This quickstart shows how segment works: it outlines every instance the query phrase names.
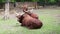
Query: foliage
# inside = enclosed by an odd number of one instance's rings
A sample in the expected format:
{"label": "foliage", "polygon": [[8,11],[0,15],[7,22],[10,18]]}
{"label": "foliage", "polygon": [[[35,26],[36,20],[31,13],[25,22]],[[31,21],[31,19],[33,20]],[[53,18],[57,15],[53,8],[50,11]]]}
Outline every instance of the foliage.
{"label": "foliage", "polygon": [[[60,0],[10,0],[10,2],[40,2],[38,3],[43,5],[46,4],[58,4],[60,1]],[[4,3],[8,0],[0,0],[0,3]]]}
{"label": "foliage", "polygon": [[[0,0],[0,3],[4,3],[8,1],[8,0]],[[15,2],[15,0],[9,0],[10,3],[11,2]]]}
{"label": "foliage", "polygon": [[51,4],[55,4],[56,2],[56,0],[49,0],[48,2]]}
{"label": "foliage", "polygon": [[32,0],[32,2],[38,2],[40,0]]}

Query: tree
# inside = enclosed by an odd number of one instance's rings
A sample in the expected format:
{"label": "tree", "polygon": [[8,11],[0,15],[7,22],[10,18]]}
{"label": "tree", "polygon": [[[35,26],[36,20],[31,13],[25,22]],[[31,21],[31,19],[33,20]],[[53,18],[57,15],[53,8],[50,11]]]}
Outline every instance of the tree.
{"label": "tree", "polygon": [[32,2],[35,2],[35,8],[39,8],[37,6],[37,2],[40,0],[32,0]]}
{"label": "tree", "polygon": [[5,20],[9,18],[9,2],[15,2],[15,0],[0,0],[0,3],[5,3],[5,11],[3,19],[5,19]]}
{"label": "tree", "polygon": [[6,0],[5,7],[5,13],[3,19],[5,19],[5,20],[9,18],[9,0]]}
{"label": "tree", "polygon": [[60,6],[60,0],[55,0],[57,1],[57,5]]}

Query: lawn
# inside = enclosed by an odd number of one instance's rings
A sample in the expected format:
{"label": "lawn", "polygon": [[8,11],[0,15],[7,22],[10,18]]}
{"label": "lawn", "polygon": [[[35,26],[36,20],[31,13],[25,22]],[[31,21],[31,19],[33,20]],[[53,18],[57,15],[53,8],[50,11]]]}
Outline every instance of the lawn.
{"label": "lawn", "polygon": [[1,16],[0,19],[0,34],[60,34],[60,20],[59,22],[60,18],[60,14],[59,16],[60,12],[60,10],[54,9],[42,9],[38,10],[35,10],[35,13],[37,13],[39,17],[39,18],[43,23],[43,25],[41,29],[35,29],[31,30],[24,27],[21,27],[18,21],[15,19],[2,20]]}

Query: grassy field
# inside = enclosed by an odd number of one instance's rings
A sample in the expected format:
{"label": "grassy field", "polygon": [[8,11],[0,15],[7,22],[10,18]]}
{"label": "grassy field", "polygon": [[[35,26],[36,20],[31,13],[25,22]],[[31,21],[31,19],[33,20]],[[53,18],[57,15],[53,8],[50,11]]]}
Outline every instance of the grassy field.
{"label": "grassy field", "polygon": [[43,25],[41,29],[35,29],[31,30],[24,27],[21,27],[19,23],[18,23],[16,19],[3,20],[2,19],[1,21],[2,17],[0,17],[0,34],[60,34],[60,20],[59,22],[60,18],[60,14],[59,16],[60,12],[60,10],[54,9],[41,9],[39,10],[35,10],[35,13],[37,13],[39,17],[39,18],[43,23]]}

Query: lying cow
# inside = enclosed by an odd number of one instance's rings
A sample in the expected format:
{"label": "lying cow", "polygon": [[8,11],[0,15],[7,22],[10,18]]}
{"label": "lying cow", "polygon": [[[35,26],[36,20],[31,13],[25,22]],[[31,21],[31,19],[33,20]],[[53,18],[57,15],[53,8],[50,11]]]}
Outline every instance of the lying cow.
{"label": "lying cow", "polygon": [[38,19],[32,17],[27,13],[23,14],[22,16],[20,15],[17,16],[19,23],[21,23],[21,26],[25,26],[29,28],[30,29],[34,29],[43,27],[42,26],[42,22]]}
{"label": "lying cow", "polygon": [[21,22],[21,26],[24,26],[30,28],[28,29],[32,29],[41,28],[43,24],[42,23],[38,18],[38,16],[36,14],[32,13],[29,11],[28,10],[27,6],[23,7],[24,9],[23,10],[24,14],[22,15],[18,15],[17,17],[20,24]]}

